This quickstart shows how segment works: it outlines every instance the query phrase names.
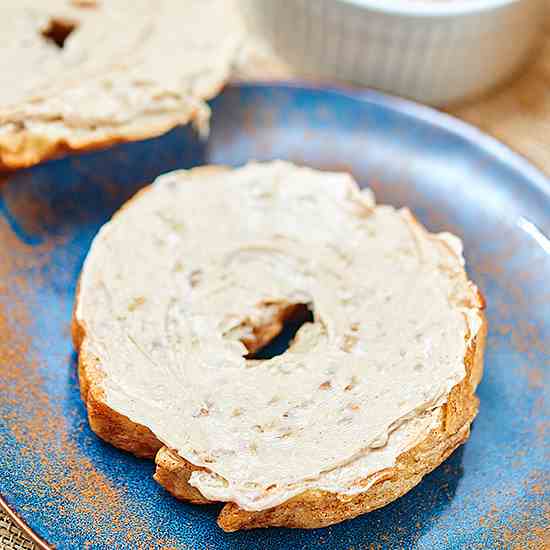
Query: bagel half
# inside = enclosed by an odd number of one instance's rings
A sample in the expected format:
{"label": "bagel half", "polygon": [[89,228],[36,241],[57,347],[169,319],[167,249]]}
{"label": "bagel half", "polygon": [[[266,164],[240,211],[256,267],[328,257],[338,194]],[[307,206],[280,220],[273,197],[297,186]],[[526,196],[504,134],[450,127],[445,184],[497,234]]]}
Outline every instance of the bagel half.
{"label": "bagel half", "polygon": [[232,67],[242,55],[244,28],[238,9],[228,0],[7,0],[0,5],[0,36],[3,46],[0,68],[0,172],[24,167],[71,152],[107,147],[116,143],[139,140],[158,136],[177,126],[193,123],[201,130],[207,129],[209,109],[205,101],[218,93],[228,78]]}
{"label": "bagel half", "polygon": [[[73,341],[79,353],[79,380],[92,431],[114,446],[156,461],[155,479],[176,497],[193,503],[226,502],[217,522],[226,531],[273,526],[312,528],[330,525],[383,506],[407,492],[466,440],[479,404],[474,392],[481,378],[486,332],[483,298],[464,272],[461,242],[449,233],[429,234],[407,210],[376,205],[370,191],[362,191],[346,174],[326,173],[275,161],[234,170],[212,166],[166,174],[132,198],[96,236],[82,270],[73,317]],[[305,306],[313,312],[313,323],[304,323],[286,352],[268,360],[254,360],[253,354],[271,340]]]}

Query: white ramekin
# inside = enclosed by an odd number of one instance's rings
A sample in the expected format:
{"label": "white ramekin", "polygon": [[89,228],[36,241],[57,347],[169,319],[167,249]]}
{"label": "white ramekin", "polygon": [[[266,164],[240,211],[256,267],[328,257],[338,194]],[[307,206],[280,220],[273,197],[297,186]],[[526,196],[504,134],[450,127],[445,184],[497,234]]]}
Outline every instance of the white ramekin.
{"label": "white ramekin", "polygon": [[357,83],[434,105],[444,105],[477,95],[511,76],[527,58],[534,47],[547,8],[547,0],[241,0],[251,29],[267,37],[277,54],[287,62],[296,73],[325,80],[339,80]]}

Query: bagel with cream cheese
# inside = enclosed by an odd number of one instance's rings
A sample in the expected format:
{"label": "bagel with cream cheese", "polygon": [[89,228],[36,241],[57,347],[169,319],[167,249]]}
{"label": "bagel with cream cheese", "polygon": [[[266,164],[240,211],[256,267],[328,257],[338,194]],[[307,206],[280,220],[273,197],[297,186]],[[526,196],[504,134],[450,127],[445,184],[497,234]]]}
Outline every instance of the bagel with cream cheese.
{"label": "bagel with cream cheese", "polygon": [[[279,161],[234,169],[211,166],[165,174],[130,200],[97,234],[81,272],[73,319],[73,338],[79,353],[79,380],[91,427],[99,437],[126,451],[156,460],[155,479],[177,497],[195,503],[226,502],[217,522],[225,531],[272,526],[311,528],[329,525],[381,507],[407,492],[465,441],[479,405],[475,390],[481,378],[486,331],[483,298],[465,272],[460,239],[448,233],[429,234],[408,210],[376,204],[371,191],[361,190],[349,175],[316,171]],[[253,355],[281,331],[286,321],[306,308],[312,312],[313,322],[303,323],[286,352],[269,359],[255,359]]]}

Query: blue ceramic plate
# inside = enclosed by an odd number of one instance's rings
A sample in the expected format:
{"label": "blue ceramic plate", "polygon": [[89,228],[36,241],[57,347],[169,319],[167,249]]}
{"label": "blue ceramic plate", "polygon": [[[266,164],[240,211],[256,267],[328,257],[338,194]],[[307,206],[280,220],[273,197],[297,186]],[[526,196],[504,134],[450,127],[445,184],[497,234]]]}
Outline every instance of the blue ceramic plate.
{"label": "blue ceramic plate", "polygon": [[[550,228],[550,183],[544,176],[508,149],[470,127],[435,111],[379,94],[282,85],[247,84],[229,87],[213,103],[213,125],[209,141],[202,145],[189,129],[179,129],[157,139],[48,163],[13,174],[0,191],[0,490],[8,506],[44,541],[59,548],[70,548],[301,549],[417,548],[426,550],[474,548],[543,548],[549,525],[549,402],[544,394],[550,363]],[[241,164],[250,159],[282,158],[317,167],[351,171],[362,185],[374,188],[380,202],[410,206],[430,230],[449,230],[463,237],[469,271],[487,298],[490,329],[484,378],[479,390],[481,408],[469,441],[410,493],[381,510],[329,528],[309,531],[273,529],[225,534],[215,524],[218,506],[197,507],[176,501],[151,479],[153,465],[100,442],[88,428],[85,410],[80,400],[70,333],[71,310],[78,273],[95,232],[128,197],[163,171],[207,163]]]}

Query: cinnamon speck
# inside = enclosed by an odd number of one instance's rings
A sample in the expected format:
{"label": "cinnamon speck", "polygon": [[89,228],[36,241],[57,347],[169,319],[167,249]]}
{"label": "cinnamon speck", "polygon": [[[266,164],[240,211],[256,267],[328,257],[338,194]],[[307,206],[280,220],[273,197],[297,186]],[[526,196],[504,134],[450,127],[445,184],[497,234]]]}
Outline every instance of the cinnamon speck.
{"label": "cinnamon speck", "polygon": [[202,270],[196,269],[191,272],[189,276],[189,282],[191,286],[193,288],[199,285],[202,279]]}
{"label": "cinnamon speck", "polygon": [[133,312],[138,308],[144,304],[145,304],[146,300],[143,296],[138,296],[133,299],[128,306],[128,311]]}

